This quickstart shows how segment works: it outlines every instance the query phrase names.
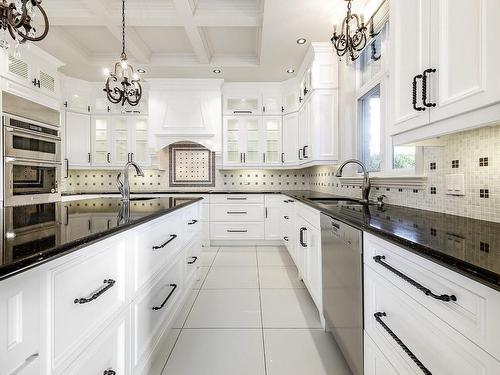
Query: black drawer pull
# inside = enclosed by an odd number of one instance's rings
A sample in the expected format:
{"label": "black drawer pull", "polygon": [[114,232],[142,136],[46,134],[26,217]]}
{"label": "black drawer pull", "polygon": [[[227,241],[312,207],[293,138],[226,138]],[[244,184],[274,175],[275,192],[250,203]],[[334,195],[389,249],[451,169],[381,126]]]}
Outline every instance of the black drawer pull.
{"label": "black drawer pull", "polygon": [[285,214],[284,219],[289,220],[289,216],[286,216]]}
{"label": "black drawer pull", "polygon": [[116,375],[116,372],[114,370],[110,369],[106,370],[103,373],[103,375]]}
{"label": "black drawer pull", "polygon": [[171,284],[169,285],[173,288],[172,289],[166,298],[160,306],[158,306],[152,307],[152,310],[158,311],[156,310],[161,310],[165,305],[176,289],[177,288],[177,284]]}
{"label": "black drawer pull", "polygon": [[102,282],[106,285],[98,291],[91,296],[87,298],[78,298],[74,300],[75,305],[76,304],[85,304],[97,299],[98,298],[107,291],[111,288],[113,287],[116,282],[116,281],[111,279],[107,279]]}
{"label": "black drawer pull", "polygon": [[227,230],[228,233],[246,233],[249,231],[247,230]]}
{"label": "black drawer pull", "polygon": [[247,200],[247,198],[245,197],[227,197],[226,200]]}
{"label": "black drawer pull", "polygon": [[287,242],[289,241],[289,237],[288,236],[284,236],[286,237],[283,237],[284,241],[288,241]]}
{"label": "black drawer pull", "polygon": [[198,258],[197,256],[193,256],[189,258],[194,260],[190,261],[186,262],[189,264],[190,264],[190,265],[195,263],[198,259]]}
{"label": "black drawer pull", "polygon": [[421,370],[424,374],[429,375],[433,375],[422,363],[390,328],[389,328],[381,318],[387,315],[385,312],[378,312],[374,314],[376,320],[384,329],[396,342],[403,350]]}
{"label": "black drawer pull", "polygon": [[386,259],[385,256],[376,255],[378,256],[373,257],[374,261],[378,263],[392,272],[416,288],[424,293],[425,295],[430,296],[435,299],[440,300],[444,302],[457,301],[456,295],[445,295],[447,294],[439,295],[435,295],[432,291],[404,274],[383,261]]}
{"label": "black drawer pull", "polygon": [[197,220],[193,219],[195,220],[193,220],[189,222],[188,221],[188,225],[193,225],[197,223],[199,221]]}
{"label": "black drawer pull", "polygon": [[304,232],[308,230],[306,229],[308,228],[302,227],[299,232],[299,242],[302,247],[307,247],[307,245],[304,241]]}
{"label": "black drawer pull", "polygon": [[427,69],[423,72],[422,85],[422,100],[425,107],[436,107],[436,103],[428,103],[427,100],[427,75],[430,73],[435,73],[437,69]]}
{"label": "black drawer pull", "polygon": [[229,215],[233,214],[235,215],[237,214],[244,215],[242,214],[247,214],[247,212],[245,211],[227,211],[227,214],[231,214]]}
{"label": "black drawer pull", "polygon": [[152,249],[155,250],[161,249],[163,248],[170,243],[175,239],[177,238],[177,235],[175,234],[171,234],[169,240],[160,245],[153,246]]}
{"label": "black drawer pull", "polygon": [[424,77],[420,74],[413,78],[412,87],[412,102],[413,108],[417,111],[424,111],[427,109],[424,107],[417,106],[417,81],[418,79],[422,79]]}
{"label": "black drawer pull", "polygon": [[250,110],[236,110],[232,112],[235,114],[250,114],[254,113]]}

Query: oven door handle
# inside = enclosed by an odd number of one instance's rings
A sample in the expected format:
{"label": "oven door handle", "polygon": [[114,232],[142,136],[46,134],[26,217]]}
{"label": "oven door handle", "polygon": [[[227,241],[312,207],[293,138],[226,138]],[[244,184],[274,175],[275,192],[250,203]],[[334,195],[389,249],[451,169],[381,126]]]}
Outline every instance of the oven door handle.
{"label": "oven door handle", "polygon": [[33,166],[51,166],[49,167],[56,166],[61,166],[61,162],[59,161],[41,161],[39,162],[35,160],[26,159],[22,158],[8,157],[4,157],[5,163],[11,164],[15,163],[24,165]]}
{"label": "oven door handle", "polygon": [[29,135],[33,138],[44,140],[51,140],[55,142],[61,142],[61,138],[56,136],[53,136],[42,133],[27,130],[18,128],[9,127],[5,127],[6,132],[13,134],[18,134]]}

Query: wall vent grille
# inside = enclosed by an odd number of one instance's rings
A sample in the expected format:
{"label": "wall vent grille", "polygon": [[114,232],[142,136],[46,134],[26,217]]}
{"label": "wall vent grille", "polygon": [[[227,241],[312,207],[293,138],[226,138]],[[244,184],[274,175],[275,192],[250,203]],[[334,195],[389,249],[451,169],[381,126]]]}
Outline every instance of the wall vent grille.
{"label": "wall vent grille", "polygon": [[28,64],[24,61],[11,56],[9,56],[9,66],[8,68],[9,72],[22,78],[27,79],[29,78],[28,73]]}
{"label": "wall vent grille", "polygon": [[55,90],[55,78],[52,76],[42,71],[40,71],[40,82],[41,88],[43,88],[52,92],[56,91]]}

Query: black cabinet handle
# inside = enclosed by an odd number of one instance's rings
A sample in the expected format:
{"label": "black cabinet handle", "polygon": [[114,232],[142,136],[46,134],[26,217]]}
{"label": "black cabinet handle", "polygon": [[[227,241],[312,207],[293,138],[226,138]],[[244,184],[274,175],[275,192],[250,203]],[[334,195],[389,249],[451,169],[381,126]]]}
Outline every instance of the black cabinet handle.
{"label": "black cabinet handle", "polygon": [[189,258],[194,259],[191,261],[186,262],[191,265],[192,264],[193,264],[197,261],[198,257],[197,256],[193,256]]}
{"label": "black cabinet handle", "polygon": [[243,153],[240,153],[240,163],[243,163]]}
{"label": "black cabinet handle", "polygon": [[69,159],[65,158],[67,159],[63,159],[65,160],[65,178],[69,178]]}
{"label": "black cabinet handle", "polygon": [[88,162],[90,165],[91,161],[91,154],[89,151],[88,156]]}
{"label": "black cabinet handle", "polygon": [[245,211],[227,211],[226,213],[230,215],[244,215],[248,213]]}
{"label": "black cabinet handle", "polygon": [[285,214],[284,219],[289,220],[289,216],[286,216]]}
{"label": "black cabinet handle", "polygon": [[266,154],[267,153],[263,152],[263,163],[266,163]]}
{"label": "black cabinet handle", "polygon": [[268,218],[268,207],[265,207],[265,218]]}
{"label": "black cabinet handle", "polygon": [[424,77],[420,74],[418,75],[416,75],[413,79],[412,87],[413,91],[413,96],[412,94],[413,102],[412,100],[413,108],[417,111],[425,111],[425,108],[423,107],[417,106],[417,79],[421,79]]}
{"label": "black cabinet handle", "polygon": [[429,73],[435,73],[437,69],[430,68],[426,69],[423,73],[422,84],[422,100],[425,107],[436,107],[436,103],[428,103],[427,100],[427,77]]}
{"label": "black cabinet handle", "polygon": [[232,112],[235,114],[250,114],[254,113],[250,110],[237,110]]}
{"label": "black cabinet handle", "polygon": [[114,370],[110,369],[106,370],[103,373],[103,375],[116,375],[116,372]]}
{"label": "black cabinet handle", "polygon": [[193,225],[197,223],[199,221],[197,220],[193,219],[195,220],[193,220],[189,222],[188,221],[188,225]]}
{"label": "black cabinet handle", "polygon": [[116,282],[116,281],[111,279],[107,279],[102,282],[106,285],[105,286],[91,296],[87,298],[78,298],[74,300],[75,305],[76,304],[85,304],[97,299],[98,298],[107,291],[111,288],[113,287]]}
{"label": "black cabinet handle", "polygon": [[307,231],[307,228],[303,227],[299,229],[299,242],[302,247],[307,247],[307,245],[304,241],[304,232]]}
{"label": "black cabinet handle", "polygon": [[302,150],[303,150],[303,158],[305,159],[309,158],[308,154],[306,153],[306,149],[307,150],[309,146],[305,145],[307,146],[304,146]]}
{"label": "black cabinet handle", "polygon": [[127,160],[129,163],[131,161],[130,157],[130,153],[128,153]]}
{"label": "black cabinet handle", "polygon": [[284,236],[286,237],[283,237],[284,241],[288,241],[287,242],[289,241],[289,237],[288,236]]}
{"label": "black cabinet handle", "polygon": [[152,249],[155,250],[161,249],[163,248],[170,243],[175,239],[177,238],[177,235],[173,233],[167,241],[160,245],[153,246]]}
{"label": "black cabinet handle", "polygon": [[429,375],[433,375],[411,351],[402,341],[385,323],[381,318],[387,315],[385,312],[378,312],[374,314],[376,320],[384,329],[396,342],[403,350],[421,370],[424,374]]}
{"label": "black cabinet handle", "polygon": [[381,265],[401,278],[416,288],[421,291],[426,295],[438,300],[445,302],[457,301],[456,295],[448,295],[444,294],[442,295],[438,295],[434,294],[431,290],[425,287],[416,281],[412,279],[383,261],[383,260],[387,259],[383,256],[378,255],[373,258],[375,262]]}
{"label": "black cabinet handle", "polygon": [[247,198],[245,197],[227,197],[226,200],[247,200]]}
{"label": "black cabinet handle", "polygon": [[246,233],[249,231],[247,230],[227,230],[227,233]]}
{"label": "black cabinet handle", "polygon": [[243,153],[243,162],[246,163],[246,153]]}
{"label": "black cabinet handle", "polygon": [[173,294],[177,287],[177,284],[171,284],[169,285],[173,288],[172,289],[166,298],[162,303],[160,306],[158,306],[152,307],[152,310],[156,311],[162,309]]}
{"label": "black cabinet handle", "polygon": [[281,163],[285,163],[284,158],[285,157],[285,153],[281,153]]}
{"label": "black cabinet handle", "polygon": [[108,151],[107,156],[107,163],[108,163],[112,162],[110,160],[110,154]]}
{"label": "black cabinet handle", "polygon": [[130,154],[131,160],[132,161],[134,161],[134,153],[132,153]]}

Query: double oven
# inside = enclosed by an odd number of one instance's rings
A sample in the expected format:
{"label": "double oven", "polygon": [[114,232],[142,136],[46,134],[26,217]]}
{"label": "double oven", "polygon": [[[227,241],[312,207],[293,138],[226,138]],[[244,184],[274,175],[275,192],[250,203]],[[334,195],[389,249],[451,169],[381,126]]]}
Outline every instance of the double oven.
{"label": "double oven", "polygon": [[13,206],[54,202],[61,200],[60,186],[61,170],[61,141],[59,127],[50,125],[6,113],[3,117],[4,161],[4,206]]}

